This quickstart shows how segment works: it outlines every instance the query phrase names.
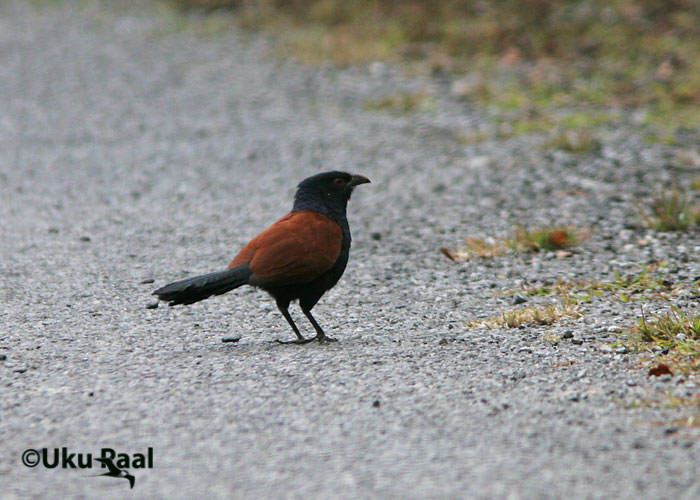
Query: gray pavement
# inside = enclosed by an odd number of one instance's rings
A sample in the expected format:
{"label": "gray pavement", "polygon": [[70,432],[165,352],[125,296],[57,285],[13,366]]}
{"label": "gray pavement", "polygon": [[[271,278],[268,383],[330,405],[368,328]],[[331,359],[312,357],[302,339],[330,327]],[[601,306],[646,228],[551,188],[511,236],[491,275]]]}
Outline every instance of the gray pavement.
{"label": "gray pavement", "polygon": [[[691,376],[651,379],[640,356],[604,351],[639,315],[641,305],[599,300],[584,305],[584,318],[555,326],[514,329],[467,329],[466,322],[513,308],[507,290],[564,279],[613,279],[614,272],[638,272],[642,264],[661,259],[674,282],[700,277],[698,234],[652,234],[636,223],[634,200],[647,198],[661,182],[690,180],[698,171],[674,164],[675,152],[698,147],[693,143],[668,146],[646,143],[636,128],[605,130],[601,154],[577,156],[543,150],[526,137],[468,145],[457,138],[489,126],[489,115],[450,97],[447,83],[404,78],[397,69],[374,63],[369,69],[307,68],[279,58],[270,39],[228,28],[224,13],[205,19],[132,3],[102,8],[99,2],[36,3],[8,0],[0,3],[0,355],[0,498],[18,498],[247,498],[700,499],[698,431],[672,424],[698,408],[643,404],[670,393],[690,399],[698,390]],[[345,277],[313,310],[328,334],[341,340],[333,345],[284,346],[273,342],[293,335],[268,296],[247,288],[185,308],[149,307],[152,289],[175,279],[221,269],[245,242],[290,209],[295,184],[309,174],[337,168],[369,176],[373,184],[358,189],[348,207],[354,243]],[[558,259],[551,253],[452,263],[437,250],[458,245],[466,236],[506,235],[516,221],[529,226],[553,221],[591,228],[591,237],[571,259]],[[132,491],[124,479],[86,477],[103,471],[23,466],[24,449],[62,448],[95,455],[105,446],[130,455],[153,448],[153,469],[130,469],[137,481]],[[431,109],[401,117],[365,109],[367,100],[423,88],[435,96]],[[698,305],[693,295],[679,295],[673,303],[685,309]],[[311,331],[296,308],[292,312],[307,335]],[[551,341],[570,331],[579,342]],[[238,343],[221,343],[225,336],[242,336]]]}

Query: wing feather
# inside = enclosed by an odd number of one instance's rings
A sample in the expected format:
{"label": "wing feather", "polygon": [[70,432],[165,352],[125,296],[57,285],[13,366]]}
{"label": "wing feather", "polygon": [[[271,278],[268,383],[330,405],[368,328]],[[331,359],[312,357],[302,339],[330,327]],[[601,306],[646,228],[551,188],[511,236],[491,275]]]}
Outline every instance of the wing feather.
{"label": "wing feather", "polygon": [[310,282],[331,269],[340,255],[343,235],[340,226],[324,215],[309,211],[291,212],[264,231],[243,248],[230,264],[229,269],[248,263],[253,273],[252,280],[275,286]]}

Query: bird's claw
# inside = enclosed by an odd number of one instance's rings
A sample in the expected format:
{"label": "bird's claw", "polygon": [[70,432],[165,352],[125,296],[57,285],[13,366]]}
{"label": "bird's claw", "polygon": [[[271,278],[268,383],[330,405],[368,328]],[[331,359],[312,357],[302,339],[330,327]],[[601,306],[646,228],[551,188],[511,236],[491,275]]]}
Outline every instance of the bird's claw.
{"label": "bird's claw", "polygon": [[316,336],[311,340],[318,340],[319,343],[328,343],[337,342],[338,340],[334,338],[328,337],[327,336],[321,337]]}

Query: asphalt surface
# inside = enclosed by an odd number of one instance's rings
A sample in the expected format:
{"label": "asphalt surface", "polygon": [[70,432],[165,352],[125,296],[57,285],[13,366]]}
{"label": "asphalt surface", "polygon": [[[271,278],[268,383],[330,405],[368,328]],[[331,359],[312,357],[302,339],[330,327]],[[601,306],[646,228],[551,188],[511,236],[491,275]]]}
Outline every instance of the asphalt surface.
{"label": "asphalt surface", "polygon": [[[97,2],[33,3],[11,0],[0,3],[0,353],[0,498],[407,498],[540,499],[551,498],[700,499],[698,431],[673,424],[698,408],[643,403],[670,394],[690,399],[699,392],[692,377],[648,378],[644,357],[607,349],[639,317],[640,305],[598,300],[584,306],[584,318],[549,327],[468,330],[465,322],[514,308],[508,290],[563,278],[610,280],[615,272],[638,272],[642,264],[662,259],[675,282],[700,276],[698,234],[652,234],[635,222],[635,200],[647,198],[659,183],[693,178],[698,168],[678,167],[671,147],[645,142],[634,128],[606,130],[599,155],[573,155],[544,151],[527,137],[468,145],[458,137],[489,125],[489,115],[452,98],[441,82],[404,78],[398,70],[378,64],[356,69],[307,68],[279,58],[270,39],[224,27],[231,20],[220,14],[207,19],[139,5],[102,7]],[[294,336],[270,299],[257,290],[244,289],[185,308],[153,307],[152,289],[173,280],[224,268],[240,247],[290,208],[295,184],[309,174],[336,168],[368,176],[373,184],[358,187],[348,209],[354,244],[345,276],[313,311],[336,344],[291,346],[274,342]],[[453,263],[437,250],[457,246],[466,237],[508,233],[514,222],[531,225],[555,221],[590,228],[592,237],[567,260],[549,253]],[[153,468],[129,468],[136,481],[132,491],[124,478],[90,477],[107,469],[27,467],[21,462],[25,449],[64,448],[70,453],[95,454],[108,447],[132,455],[153,448]],[[424,89],[435,97],[431,109],[398,116],[366,109],[367,100]],[[696,308],[695,296],[678,294],[675,305]],[[312,331],[297,308],[292,310],[306,335]],[[241,336],[237,343],[222,343],[221,338]]]}

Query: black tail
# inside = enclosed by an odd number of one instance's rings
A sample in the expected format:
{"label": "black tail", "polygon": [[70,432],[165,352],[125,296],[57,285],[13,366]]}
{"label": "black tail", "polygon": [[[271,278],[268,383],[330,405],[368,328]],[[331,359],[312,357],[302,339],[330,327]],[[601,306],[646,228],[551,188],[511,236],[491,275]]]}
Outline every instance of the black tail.
{"label": "black tail", "polygon": [[186,279],[169,284],[153,292],[153,294],[158,296],[160,300],[168,301],[170,306],[181,304],[185,305],[194,303],[205,299],[213,295],[219,295],[227,292],[247,283],[252,272],[247,263],[232,269],[208,274]]}

